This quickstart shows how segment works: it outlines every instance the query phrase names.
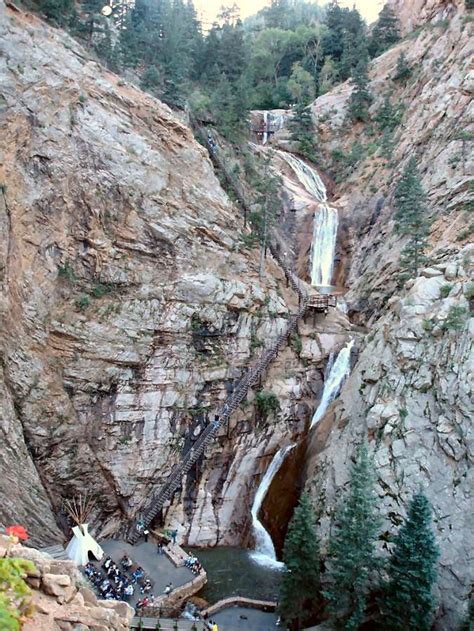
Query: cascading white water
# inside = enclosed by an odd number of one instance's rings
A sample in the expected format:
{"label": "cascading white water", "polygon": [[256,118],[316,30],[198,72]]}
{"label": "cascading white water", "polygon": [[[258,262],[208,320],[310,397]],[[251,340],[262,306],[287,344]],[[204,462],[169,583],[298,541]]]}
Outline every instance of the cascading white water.
{"label": "cascading white water", "polygon": [[264,129],[262,143],[264,145],[267,143],[269,134],[268,133],[269,112],[265,111],[264,110],[263,117],[263,121]]}
{"label": "cascading white water", "polygon": [[343,382],[348,375],[350,370],[350,360],[351,350],[354,344],[352,339],[339,353],[330,370],[327,379],[325,380],[322,397],[318,407],[314,413],[310,428],[313,428],[325,414],[329,405],[338,394]]}
{"label": "cascading white water", "polygon": [[294,443],[279,450],[274,456],[270,465],[262,479],[256,493],[251,511],[253,529],[256,542],[254,551],[250,556],[259,564],[275,568],[281,568],[285,565],[277,560],[274,546],[270,535],[257,517],[264,499],[274,477],[279,470],[290,450],[294,448]]}
{"label": "cascading white water", "polygon": [[338,224],[338,214],[336,209],[327,204],[327,190],[317,171],[292,154],[280,151],[279,153],[291,168],[306,191],[320,203],[320,207],[314,218],[310,268],[311,284],[315,286],[327,286],[331,285],[334,262]]}

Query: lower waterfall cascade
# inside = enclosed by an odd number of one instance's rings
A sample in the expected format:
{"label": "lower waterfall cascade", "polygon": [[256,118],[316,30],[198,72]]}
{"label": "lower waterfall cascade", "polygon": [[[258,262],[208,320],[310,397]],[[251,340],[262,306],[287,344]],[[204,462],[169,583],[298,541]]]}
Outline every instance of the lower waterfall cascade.
{"label": "lower waterfall cascade", "polygon": [[251,556],[257,563],[271,567],[283,568],[284,564],[278,561],[277,562],[275,550],[271,536],[267,531],[258,517],[259,512],[268,490],[275,476],[284,462],[288,454],[295,446],[294,444],[281,448],[273,458],[271,463],[261,481],[255,496],[251,511],[253,531],[255,538],[255,550]]}

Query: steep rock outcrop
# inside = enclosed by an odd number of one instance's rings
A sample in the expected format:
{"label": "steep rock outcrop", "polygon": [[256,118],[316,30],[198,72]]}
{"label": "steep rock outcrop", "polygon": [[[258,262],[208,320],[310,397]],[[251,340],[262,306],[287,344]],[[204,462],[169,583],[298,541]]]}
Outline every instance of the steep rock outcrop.
{"label": "steep rock outcrop", "polygon": [[[473,449],[469,406],[472,399],[472,249],[468,242],[474,164],[472,160],[472,71],[470,67],[473,52],[472,21],[466,20],[460,3],[421,2],[412,15],[418,22],[436,18],[437,23],[425,25],[416,36],[397,45],[371,63],[370,74],[374,102],[370,109],[369,125],[376,126],[374,119],[389,91],[394,104],[404,106],[401,124],[395,129],[391,160],[384,159],[376,140],[364,139],[364,125],[345,126],[348,99],[353,88],[347,82],[315,101],[313,109],[326,158],[336,149],[347,156],[357,141],[366,146],[355,166],[342,177],[334,192],[349,228],[346,263],[347,302],[352,319],[371,329],[364,342],[360,342],[352,375],[342,390],[340,400],[320,423],[309,447],[308,485],[321,518],[322,530],[327,533],[339,493],[346,483],[354,445],[366,435],[375,460],[381,513],[385,520],[384,531],[394,533],[403,517],[410,497],[421,485],[434,507],[434,528],[442,552],[439,565],[437,629],[455,629],[462,615],[472,579],[469,512]],[[431,217],[430,265],[402,289],[398,287],[399,254],[404,242],[394,233],[393,187],[408,157],[416,155]],[[413,71],[405,86],[393,80],[397,59],[403,50]],[[399,4],[400,13],[411,12],[414,4],[407,2]],[[449,5],[453,10],[440,15],[438,9]]]}
{"label": "steep rock outcrop", "polygon": [[469,319],[469,269],[474,264],[474,247],[467,246],[456,256],[447,254],[414,281],[403,295],[390,298],[388,313],[376,323],[360,349],[360,355],[351,375],[331,413],[316,430],[310,449],[313,453],[308,474],[311,492],[318,501],[322,530],[327,533],[337,496],[347,481],[347,474],[355,444],[367,435],[377,471],[380,511],[385,520],[380,533],[394,533],[405,515],[405,508],[411,496],[421,487],[433,505],[435,533],[441,552],[437,593],[440,605],[438,612],[438,628],[453,629],[460,620],[463,599],[467,598],[472,580],[473,556],[470,541],[470,509],[473,478],[472,462],[474,451],[471,416],[473,365],[473,318]]}
{"label": "steep rock outcrop", "polygon": [[465,7],[465,0],[387,0],[387,4],[394,10],[400,22],[402,35],[410,32],[419,26],[435,20],[443,20],[451,18],[455,12],[462,11]]}
{"label": "steep rock outcrop", "polygon": [[87,581],[72,561],[55,560],[38,550],[17,544],[12,546],[8,543],[8,538],[0,535],[0,560],[5,554],[5,550],[9,547],[11,557],[32,561],[35,569],[24,578],[32,591],[31,595],[32,613],[22,623],[21,628],[25,631],[71,631],[79,628],[83,631],[107,630],[114,631],[125,631],[130,628],[129,624],[135,612],[126,602],[99,600],[88,586]]}
{"label": "steep rock outcrop", "polygon": [[[103,536],[117,531],[125,521],[138,515],[188,446],[198,436],[247,367],[286,327],[289,312],[297,307],[296,295],[286,288],[281,270],[268,258],[265,277],[259,278],[257,252],[244,249],[240,213],[221,188],[204,149],[195,141],[188,127],[164,105],[100,67],[73,39],[36,18],[2,3],[0,30],[2,75],[0,132],[2,198],[2,339],[5,403],[2,409],[6,447],[0,480],[9,501],[0,507],[0,522],[23,521],[36,542],[59,536],[52,519],[60,513],[62,498],[86,492],[98,498],[93,522]],[[221,431],[208,458],[194,468],[166,511],[168,520],[189,543],[238,543],[245,535],[255,480],[279,443],[302,431],[313,401],[320,391],[324,365],[332,344],[343,340],[345,322],[335,319],[333,338],[311,330],[313,342],[305,351],[306,368],[293,349],[284,350],[270,370],[269,383],[280,399],[281,413],[257,424],[251,398]]]}

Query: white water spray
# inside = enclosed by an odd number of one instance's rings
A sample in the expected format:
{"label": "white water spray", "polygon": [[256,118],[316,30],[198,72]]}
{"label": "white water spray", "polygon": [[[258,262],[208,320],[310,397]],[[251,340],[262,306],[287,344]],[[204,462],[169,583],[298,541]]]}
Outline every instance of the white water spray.
{"label": "white water spray", "polygon": [[293,155],[285,152],[278,152],[292,169],[300,182],[308,193],[319,202],[320,207],[314,218],[310,268],[311,284],[315,286],[330,286],[332,280],[338,223],[338,214],[336,209],[327,204],[327,191],[324,183],[317,172],[301,160]]}
{"label": "white water spray", "polygon": [[280,449],[274,456],[270,465],[262,479],[256,493],[251,511],[253,529],[256,542],[254,551],[250,556],[259,564],[275,568],[281,568],[285,565],[277,560],[274,546],[270,535],[257,517],[264,499],[274,477],[282,465],[289,451],[296,446],[293,444]]}
{"label": "white water spray", "polygon": [[267,143],[269,134],[268,133],[269,116],[269,112],[265,111],[264,110],[263,117],[263,121],[264,129],[262,143],[264,145]]}
{"label": "white water spray", "polygon": [[322,397],[318,407],[315,412],[311,423],[310,430],[319,422],[326,412],[329,405],[338,394],[343,382],[350,372],[350,360],[351,350],[354,344],[352,339],[339,353],[330,370],[327,379],[325,380]]}

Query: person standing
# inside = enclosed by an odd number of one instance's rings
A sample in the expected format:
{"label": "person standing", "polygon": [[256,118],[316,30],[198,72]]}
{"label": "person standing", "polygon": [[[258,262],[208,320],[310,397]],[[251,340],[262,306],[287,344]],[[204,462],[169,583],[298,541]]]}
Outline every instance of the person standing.
{"label": "person standing", "polygon": [[176,545],[177,535],[178,534],[176,529],[175,529],[171,531],[171,535],[173,544]]}
{"label": "person standing", "polygon": [[148,529],[144,529],[143,531],[144,539],[145,542],[148,542],[149,531]]}

